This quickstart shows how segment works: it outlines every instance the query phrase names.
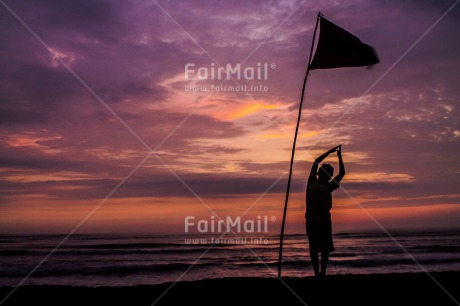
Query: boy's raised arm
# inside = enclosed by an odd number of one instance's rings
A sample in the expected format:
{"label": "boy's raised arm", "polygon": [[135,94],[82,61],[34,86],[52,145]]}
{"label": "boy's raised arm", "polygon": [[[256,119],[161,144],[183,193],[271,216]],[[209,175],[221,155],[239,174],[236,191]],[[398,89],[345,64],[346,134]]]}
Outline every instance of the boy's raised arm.
{"label": "boy's raised arm", "polygon": [[324,153],[315,159],[315,161],[314,161],[310,172],[309,179],[316,176],[318,169],[319,164],[330,154],[335,151],[340,150],[338,149],[342,146],[340,145],[338,146],[337,146]]}
{"label": "boy's raised arm", "polygon": [[339,159],[339,172],[337,176],[335,178],[334,176],[334,181],[338,183],[342,180],[345,174],[345,170],[344,163],[342,157],[341,151],[341,147],[340,145],[337,151],[337,155]]}

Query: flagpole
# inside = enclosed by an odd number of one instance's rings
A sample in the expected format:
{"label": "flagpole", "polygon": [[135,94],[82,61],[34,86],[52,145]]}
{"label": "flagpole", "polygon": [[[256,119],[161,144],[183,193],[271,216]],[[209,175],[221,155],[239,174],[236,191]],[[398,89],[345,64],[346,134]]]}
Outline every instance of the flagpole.
{"label": "flagpole", "polygon": [[278,264],[278,277],[281,277],[282,259],[282,255],[284,234],[285,222],[290,189],[293,167],[295,151],[296,144],[299,126],[301,118],[302,107],[304,98],[306,84],[310,70],[310,65],[313,52],[315,39],[318,25],[321,14],[322,13],[318,12],[316,23],[314,31],[308,63],[308,65],[305,76],[303,84],[301,98],[299,108],[296,128],[293,143],[291,157],[289,174],[286,194],[283,215],[280,237],[279,257]]}

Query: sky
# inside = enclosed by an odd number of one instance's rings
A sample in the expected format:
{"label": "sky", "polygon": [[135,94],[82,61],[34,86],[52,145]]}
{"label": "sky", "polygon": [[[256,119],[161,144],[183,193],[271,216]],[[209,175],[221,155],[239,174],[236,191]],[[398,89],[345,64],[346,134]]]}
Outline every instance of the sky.
{"label": "sky", "polygon": [[[341,143],[347,172],[340,190],[334,192],[333,222],[335,231],[452,228],[457,226],[460,219],[459,117],[460,89],[460,42],[457,38],[460,22],[460,6],[453,0],[423,1],[196,1],[157,0],[147,1],[98,1],[5,0],[0,6],[0,233],[18,233],[115,232],[184,233],[184,217],[208,220],[213,216],[252,219],[262,216],[270,217],[269,231],[277,232],[280,228],[293,137],[302,87],[317,13],[356,35],[364,42],[375,47],[381,62],[373,67],[347,68],[311,71],[307,85],[296,153],[286,224],[288,232],[304,232],[305,190],[307,174],[314,158],[330,148]],[[211,70],[238,64],[247,75],[232,75],[231,79],[211,77]],[[325,160],[337,168],[337,159],[334,155]],[[260,67],[262,75],[250,75]]]}

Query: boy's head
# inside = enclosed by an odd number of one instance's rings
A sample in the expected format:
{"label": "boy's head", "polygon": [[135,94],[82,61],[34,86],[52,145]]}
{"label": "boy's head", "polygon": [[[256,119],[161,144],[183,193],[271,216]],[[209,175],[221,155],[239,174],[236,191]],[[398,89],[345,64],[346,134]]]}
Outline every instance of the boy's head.
{"label": "boy's head", "polygon": [[321,181],[328,181],[332,179],[334,171],[334,168],[329,164],[322,164],[318,171],[318,179]]}

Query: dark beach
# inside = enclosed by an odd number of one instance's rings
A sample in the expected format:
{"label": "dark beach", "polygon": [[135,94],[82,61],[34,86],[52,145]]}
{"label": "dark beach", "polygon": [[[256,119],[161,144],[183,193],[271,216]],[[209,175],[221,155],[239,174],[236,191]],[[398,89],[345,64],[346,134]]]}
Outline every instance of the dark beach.
{"label": "dark beach", "polygon": [[[440,272],[430,274],[438,281],[439,285],[426,273],[365,275],[341,275],[329,276],[325,279],[319,280],[310,277],[302,278],[283,278],[283,281],[275,278],[232,278],[214,279],[186,282],[180,282],[173,285],[169,283],[151,286],[111,287],[34,286],[21,286],[1,305],[153,305],[222,305],[459,305],[456,301],[460,300],[460,288],[459,284],[460,272]],[[2,299],[11,291],[12,287],[0,287],[0,294]],[[441,285],[448,293],[439,286]]]}

